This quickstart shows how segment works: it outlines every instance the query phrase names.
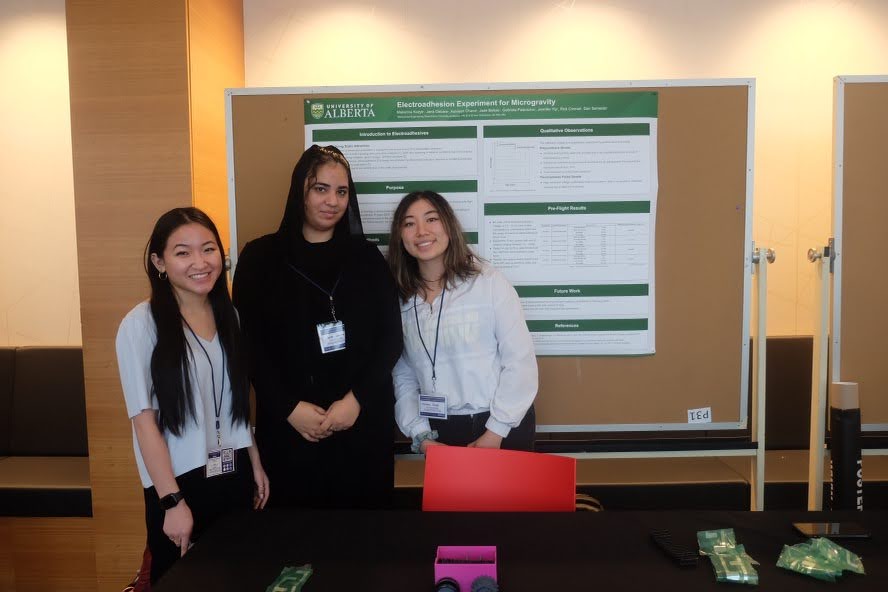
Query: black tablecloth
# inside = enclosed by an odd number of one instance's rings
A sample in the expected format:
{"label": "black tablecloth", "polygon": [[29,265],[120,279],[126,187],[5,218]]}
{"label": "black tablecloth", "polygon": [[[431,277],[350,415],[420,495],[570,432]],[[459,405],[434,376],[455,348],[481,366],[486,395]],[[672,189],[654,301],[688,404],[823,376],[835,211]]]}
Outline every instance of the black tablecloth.
{"label": "black tablecloth", "polygon": [[[433,590],[433,563],[437,545],[497,545],[499,586],[505,592],[579,590],[722,590],[738,585],[717,583],[709,560],[703,557],[695,569],[677,567],[650,540],[652,529],[669,529],[675,543],[696,550],[696,531],[732,527],[749,554],[759,562],[760,590],[884,590],[888,584],[888,512],[841,513],[690,511],[650,512],[507,513],[503,514],[340,511],[306,512],[277,510],[231,516],[209,531],[155,587],[156,592],[187,590],[264,591],[284,567],[311,563],[315,572],[304,591]],[[871,539],[838,541],[861,556],[868,575],[845,574],[837,584],[823,582],[775,567],[783,545],[805,541],[792,529],[792,521],[821,521],[842,519],[856,521],[870,528]]]}

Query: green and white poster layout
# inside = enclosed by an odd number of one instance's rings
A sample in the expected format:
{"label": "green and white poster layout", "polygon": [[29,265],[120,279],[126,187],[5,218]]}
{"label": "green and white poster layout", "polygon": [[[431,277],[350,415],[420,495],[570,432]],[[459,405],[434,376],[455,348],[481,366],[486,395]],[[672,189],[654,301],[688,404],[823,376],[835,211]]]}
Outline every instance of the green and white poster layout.
{"label": "green and white poster layout", "polygon": [[470,244],[510,279],[520,296],[538,355],[640,355],[655,353],[654,242],[657,187],[657,93],[647,92],[586,93],[469,96],[316,98],[305,100],[305,144],[336,145],[349,158],[356,183],[366,234],[386,251],[392,214],[400,198],[410,191],[430,189],[441,193],[452,204]]}

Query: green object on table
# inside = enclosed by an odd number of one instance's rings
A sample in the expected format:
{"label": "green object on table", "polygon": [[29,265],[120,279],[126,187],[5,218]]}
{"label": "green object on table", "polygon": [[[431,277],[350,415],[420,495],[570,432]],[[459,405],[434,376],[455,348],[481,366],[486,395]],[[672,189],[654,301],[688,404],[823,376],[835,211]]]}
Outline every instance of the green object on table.
{"label": "green object on table", "polygon": [[758,585],[758,574],[749,559],[748,555],[732,552],[712,554],[709,557],[716,575],[717,582],[728,582],[754,585]]}
{"label": "green object on table", "polygon": [[776,566],[822,580],[831,582],[835,582],[836,576],[840,575],[841,571],[837,571],[823,558],[813,555],[810,545],[804,543],[799,545],[789,546],[784,545]]}
{"label": "green object on table", "polygon": [[777,566],[810,576],[818,579],[834,582],[845,570],[865,576],[862,560],[855,554],[826,538],[812,538],[808,542],[790,546],[784,546],[780,556],[777,562]]}
{"label": "green object on table", "polygon": [[703,531],[698,531],[697,536],[698,544],[701,555],[709,555],[722,553],[732,551],[736,546],[736,540],[733,528],[725,529]]}
{"label": "green object on table", "polygon": [[865,575],[863,564],[859,556],[839,545],[827,538],[822,537],[813,539],[810,542],[812,549],[821,556],[829,560],[831,564],[837,567],[842,571],[850,571],[857,574]]}
{"label": "green object on table", "polygon": [[709,557],[716,575],[717,581],[758,585],[758,575],[754,567],[758,563],[745,552],[744,545],[736,543],[736,539],[733,529],[721,529],[708,531],[698,531],[697,537],[700,553]]}
{"label": "green object on table", "polygon": [[313,573],[310,563],[299,567],[284,567],[278,577],[267,587],[265,592],[297,592],[301,591],[304,585]]}

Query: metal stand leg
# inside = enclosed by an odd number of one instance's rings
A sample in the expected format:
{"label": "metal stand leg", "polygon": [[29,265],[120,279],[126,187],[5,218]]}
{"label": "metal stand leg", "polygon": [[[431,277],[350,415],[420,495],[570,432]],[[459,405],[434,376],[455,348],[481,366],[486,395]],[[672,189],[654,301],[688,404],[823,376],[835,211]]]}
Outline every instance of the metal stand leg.
{"label": "metal stand leg", "polygon": [[827,390],[828,316],[829,308],[829,252],[827,247],[824,254],[810,249],[808,255],[809,260],[817,265],[817,273],[819,289],[817,306],[819,317],[814,336],[814,358],[812,366],[812,388],[810,428],[808,486],[808,510],[813,511],[823,510],[823,496],[825,425]]}
{"label": "metal stand leg", "polygon": [[751,460],[750,509],[754,511],[764,510],[765,458],[766,366],[767,338],[767,265],[774,262],[775,256],[774,251],[770,249],[753,250],[753,273],[757,273],[757,285],[755,314],[756,326],[753,384],[753,391],[751,419],[752,420],[751,433],[757,444],[756,454]]}

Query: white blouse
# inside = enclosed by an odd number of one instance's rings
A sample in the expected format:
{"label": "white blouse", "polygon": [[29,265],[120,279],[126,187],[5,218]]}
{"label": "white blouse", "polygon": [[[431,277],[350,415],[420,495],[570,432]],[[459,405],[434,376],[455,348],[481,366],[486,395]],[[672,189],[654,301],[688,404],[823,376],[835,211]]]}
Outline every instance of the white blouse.
{"label": "white blouse", "polygon": [[[222,447],[238,449],[252,446],[250,427],[243,423],[232,425],[231,413],[232,393],[227,366],[224,362],[221,344],[218,333],[211,342],[194,335],[187,328],[183,328],[189,352],[189,373],[195,410],[195,419],[188,418],[178,437],[166,431],[162,433],[168,447],[175,477],[206,464],[209,451],[218,447],[215,426],[215,407],[221,404],[220,421]],[[148,302],[142,302],[130,311],[120,324],[116,341],[118,365],[128,416],[132,419],[146,409],[158,409],[158,402],[153,392],[150,365],[152,353],[156,343],[156,328]],[[143,486],[147,488],[153,485],[144,462],[133,425],[133,444],[137,465]],[[213,389],[215,385],[215,404]]]}

